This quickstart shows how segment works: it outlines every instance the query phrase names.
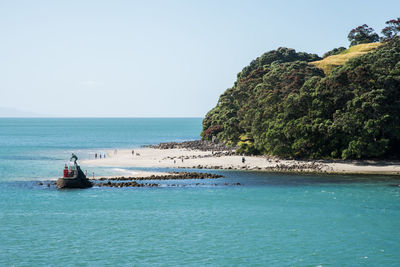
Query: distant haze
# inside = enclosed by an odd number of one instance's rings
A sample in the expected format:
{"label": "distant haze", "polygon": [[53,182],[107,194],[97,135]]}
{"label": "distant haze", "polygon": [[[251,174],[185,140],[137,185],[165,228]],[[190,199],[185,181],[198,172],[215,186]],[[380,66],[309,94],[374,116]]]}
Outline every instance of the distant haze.
{"label": "distant haze", "polygon": [[110,117],[201,117],[216,104],[220,94],[233,85],[237,73],[252,60],[264,52],[283,46],[294,48],[299,51],[321,54],[335,47],[348,46],[347,35],[352,28],[365,23],[380,33],[385,21],[399,16],[400,1],[321,1],[317,0],[305,1],[142,1],[33,1],[5,0],[0,2],[0,74],[0,116]]}
{"label": "distant haze", "polygon": [[30,112],[25,112],[27,111],[20,110],[13,108],[8,108],[0,107],[0,117],[39,117],[43,116],[43,115]]}

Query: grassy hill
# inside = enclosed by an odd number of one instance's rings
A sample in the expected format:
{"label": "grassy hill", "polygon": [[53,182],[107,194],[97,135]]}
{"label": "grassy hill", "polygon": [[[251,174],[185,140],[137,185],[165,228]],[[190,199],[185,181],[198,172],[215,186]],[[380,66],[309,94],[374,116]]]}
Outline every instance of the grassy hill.
{"label": "grassy hill", "polygon": [[361,44],[353,46],[348,49],[337,55],[333,55],[317,61],[311,62],[309,63],[323,70],[325,74],[328,74],[336,67],[344,65],[349,59],[361,56],[362,55],[371,52],[381,45],[381,43],[369,43],[365,44]]}

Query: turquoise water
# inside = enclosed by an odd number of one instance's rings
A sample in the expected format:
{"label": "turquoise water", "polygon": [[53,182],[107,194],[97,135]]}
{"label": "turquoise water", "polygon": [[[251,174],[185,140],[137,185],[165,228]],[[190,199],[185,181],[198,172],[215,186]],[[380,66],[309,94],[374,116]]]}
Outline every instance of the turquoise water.
{"label": "turquoise water", "polygon": [[[144,145],[162,142],[191,140],[200,138],[199,134],[201,130],[201,118],[172,119],[144,118],[127,119],[123,118],[95,119],[11,119],[0,118],[0,181],[6,179],[37,179],[55,177],[59,176],[64,165],[69,159],[72,152],[76,153],[80,159],[93,157],[94,153],[104,153],[105,149],[122,148],[134,148]],[[113,171],[103,168],[93,168],[89,171],[94,171],[98,174],[108,174]]]}
{"label": "turquoise water", "polygon": [[[398,266],[400,246],[400,187],[391,186],[400,182],[393,177],[365,176],[291,175],[230,171],[211,171],[227,176],[222,180],[200,181],[206,184],[197,188],[189,186],[198,181],[184,181],[189,187],[133,188],[99,188],[58,191],[52,188],[38,186],[36,181],[42,177],[51,177],[58,174],[59,166],[71,151],[78,151],[89,156],[92,151],[116,147],[132,147],[159,141],[197,139],[201,125],[201,119],[0,119],[0,266],[266,266]],[[28,167],[36,171],[32,179],[29,173]],[[238,182],[242,186],[223,186]],[[169,181],[162,184],[179,182]],[[8,170],[14,170],[10,176]]]}

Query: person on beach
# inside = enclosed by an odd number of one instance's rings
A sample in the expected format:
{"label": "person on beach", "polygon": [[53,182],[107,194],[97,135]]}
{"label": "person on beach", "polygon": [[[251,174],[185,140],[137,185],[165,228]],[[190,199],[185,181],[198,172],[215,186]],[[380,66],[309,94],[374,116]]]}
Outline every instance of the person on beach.
{"label": "person on beach", "polygon": [[134,150],[132,150],[132,154],[134,157]]}
{"label": "person on beach", "polygon": [[104,158],[106,158],[106,154],[104,154]]}
{"label": "person on beach", "polygon": [[97,159],[97,153],[95,153],[95,159]]}
{"label": "person on beach", "polygon": [[100,160],[102,157],[101,153],[99,156]]}
{"label": "person on beach", "polygon": [[242,163],[244,164],[246,160],[245,159],[244,155],[242,158]]}

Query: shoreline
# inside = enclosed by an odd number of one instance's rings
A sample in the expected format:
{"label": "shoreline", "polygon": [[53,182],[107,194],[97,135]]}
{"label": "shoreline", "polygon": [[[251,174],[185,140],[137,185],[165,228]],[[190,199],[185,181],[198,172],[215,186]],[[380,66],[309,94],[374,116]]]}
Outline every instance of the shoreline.
{"label": "shoreline", "polygon": [[396,175],[400,176],[400,162],[385,160],[380,161],[364,160],[353,160],[349,161],[341,160],[285,160],[264,156],[244,156],[246,162],[242,163],[242,157],[233,153],[232,150],[220,150],[214,151],[185,148],[147,148],[129,149],[122,149],[106,150],[107,158],[82,160],[81,164],[86,166],[111,167],[130,168],[128,167],[190,169],[227,170],[257,171],[264,172],[310,174],[339,174],[378,175]]}

